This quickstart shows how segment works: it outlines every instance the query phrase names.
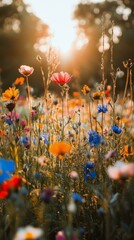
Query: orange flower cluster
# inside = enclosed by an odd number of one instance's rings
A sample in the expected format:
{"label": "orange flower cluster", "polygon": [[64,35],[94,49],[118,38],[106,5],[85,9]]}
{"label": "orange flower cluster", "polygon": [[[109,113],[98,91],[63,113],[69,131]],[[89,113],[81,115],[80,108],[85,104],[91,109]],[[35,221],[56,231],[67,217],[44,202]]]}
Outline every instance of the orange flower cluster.
{"label": "orange flower cluster", "polygon": [[14,87],[11,88],[11,87],[8,89],[3,93],[2,94],[2,100],[5,101],[16,101],[18,99],[19,95],[19,90]]}
{"label": "orange flower cluster", "polygon": [[61,159],[63,159],[68,152],[69,154],[71,147],[71,145],[63,141],[59,142],[56,142],[51,145],[50,146],[49,148],[49,152],[54,155],[57,156]]}

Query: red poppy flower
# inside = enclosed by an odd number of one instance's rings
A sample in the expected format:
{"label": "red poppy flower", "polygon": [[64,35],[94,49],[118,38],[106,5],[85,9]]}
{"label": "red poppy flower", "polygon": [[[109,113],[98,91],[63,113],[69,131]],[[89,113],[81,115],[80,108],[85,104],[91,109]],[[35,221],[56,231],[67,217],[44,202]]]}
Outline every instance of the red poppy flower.
{"label": "red poppy flower", "polygon": [[51,78],[52,81],[57,83],[63,85],[66,83],[70,82],[71,78],[71,76],[66,72],[61,72],[59,73],[54,73]]}
{"label": "red poppy flower", "polygon": [[3,199],[7,197],[8,196],[8,192],[6,191],[2,191],[4,190],[0,191],[0,199]]}
{"label": "red poppy flower", "polygon": [[21,178],[19,176],[15,176],[10,179],[6,181],[1,185],[1,189],[4,191],[7,191],[8,192],[12,189],[18,189],[20,187],[21,183]]}

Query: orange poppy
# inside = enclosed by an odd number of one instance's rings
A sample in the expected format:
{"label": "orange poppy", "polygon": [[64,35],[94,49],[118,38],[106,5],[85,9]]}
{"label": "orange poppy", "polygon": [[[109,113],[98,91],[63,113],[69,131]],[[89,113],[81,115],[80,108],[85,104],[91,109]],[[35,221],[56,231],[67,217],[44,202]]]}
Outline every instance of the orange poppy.
{"label": "orange poppy", "polygon": [[24,78],[22,77],[18,78],[17,78],[14,83],[16,85],[23,85],[24,83]]}
{"label": "orange poppy", "polygon": [[49,148],[49,152],[54,155],[57,156],[61,159],[63,159],[68,152],[69,154],[71,147],[71,145],[63,141],[59,142],[56,142],[51,145],[50,146]]}

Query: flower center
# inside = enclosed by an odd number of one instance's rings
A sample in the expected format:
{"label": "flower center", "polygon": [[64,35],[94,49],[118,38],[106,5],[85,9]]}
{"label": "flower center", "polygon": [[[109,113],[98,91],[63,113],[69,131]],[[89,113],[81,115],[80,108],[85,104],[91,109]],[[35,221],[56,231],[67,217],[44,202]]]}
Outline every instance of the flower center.
{"label": "flower center", "polygon": [[14,100],[15,98],[15,96],[13,96],[12,95],[11,100]]}
{"label": "flower center", "polygon": [[25,240],[30,240],[34,239],[34,237],[32,233],[31,232],[27,232],[25,235]]}

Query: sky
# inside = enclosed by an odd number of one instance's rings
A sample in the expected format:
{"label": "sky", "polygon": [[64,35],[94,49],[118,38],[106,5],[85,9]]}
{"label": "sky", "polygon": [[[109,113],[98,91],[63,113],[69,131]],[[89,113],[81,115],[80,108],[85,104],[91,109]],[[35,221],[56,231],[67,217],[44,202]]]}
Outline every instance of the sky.
{"label": "sky", "polygon": [[72,0],[74,1],[68,0],[25,0],[25,2],[31,4],[31,8],[33,12],[47,24],[49,25],[50,29],[50,33],[52,34],[51,43],[55,47],[65,54],[70,51],[71,45],[75,40],[76,38],[75,24],[72,19],[72,14],[75,6],[78,2],[78,0]]}
{"label": "sky", "polygon": [[[88,41],[85,36],[82,35],[78,37],[77,34],[76,26],[76,22],[72,19],[73,12],[75,7],[80,1],[81,0],[24,0],[24,2],[29,4],[30,6],[31,11],[32,11],[47,24],[49,25],[50,29],[50,33],[52,34],[51,41],[52,46],[56,48],[64,54],[66,54],[70,52],[72,45],[73,47],[75,42],[75,48],[79,49],[85,44],[88,42]],[[105,0],[103,0],[91,0],[95,2],[101,2]],[[85,0],[82,1],[85,2]]]}

